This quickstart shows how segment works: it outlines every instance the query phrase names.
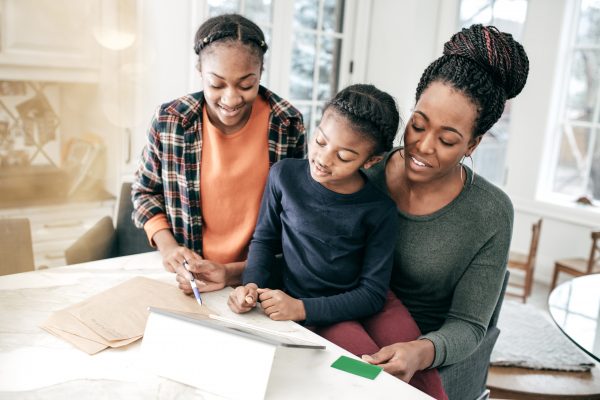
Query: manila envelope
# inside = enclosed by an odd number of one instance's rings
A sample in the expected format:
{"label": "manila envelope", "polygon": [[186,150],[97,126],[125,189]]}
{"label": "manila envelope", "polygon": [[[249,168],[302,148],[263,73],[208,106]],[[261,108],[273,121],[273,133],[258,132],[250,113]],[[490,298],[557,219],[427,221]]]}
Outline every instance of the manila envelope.
{"label": "manila envelope", "polygon": [[143,334],[150,306],[204,315],[216,314],[205,306],[198,305],[195,299],[182,293],[176,286],[144,277],[135,277],[119,285],[93,296],[88,299],[53,314],[40,326],[45,330],[69,342],[89,354],[97,353],[107,347],[118,347],[126,345],[141,338]]}

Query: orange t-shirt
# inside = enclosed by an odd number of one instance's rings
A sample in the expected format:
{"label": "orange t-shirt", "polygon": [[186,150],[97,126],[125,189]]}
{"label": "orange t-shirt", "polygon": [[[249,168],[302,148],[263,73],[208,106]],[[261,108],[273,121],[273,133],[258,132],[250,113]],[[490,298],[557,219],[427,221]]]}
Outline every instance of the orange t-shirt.
{"label": "orange t-shirt", "polygon": [[200,185],[203,222],[203,258],[220,263],[226,263],[246,260],[248,247],[254,231],[269,170],[268,131],[270,108],[267,101],[258,96],[254,103],[250,118],[244,127],[235,133],[224,134],[210,122],[204,106],[203,110],[202,143],[202,155],[200,169]]}

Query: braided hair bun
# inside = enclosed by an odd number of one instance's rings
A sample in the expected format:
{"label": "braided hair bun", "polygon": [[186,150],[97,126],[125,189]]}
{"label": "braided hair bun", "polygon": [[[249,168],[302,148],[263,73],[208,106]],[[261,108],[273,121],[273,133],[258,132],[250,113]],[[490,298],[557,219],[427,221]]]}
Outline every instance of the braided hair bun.
{"label": "braided hair bun", "polygon": [[454,34],[450,40],[445,43],[443,54],[460,56],[473,61],[488,72],[496,84],[502,87],[506,93],[507,100],[519,95],[526,82],[529,68],[528,58],[521,44],[514,40],[511,34],[499,31],[496,27],[477,24]]}
{"label": "braided hair bun", "polygon": [[391,150],[400,122],[398,107],[393,97],[372,85],[364,84],[357,84],[346,87],[325,105],[324,112],[331,108],[339,115],[347,120],[353,128],[375,144],[374,154],[379,154]]}
{"label": "braided hair bun", "polygon": [[417,87],[416,94],[417,102],[425,89],[433,82],[441,82],[447,84],[464,93],[475,105],[477,109],[477,115],[473,131],[473,138],[485,134],[501,117],[507,99],[517,96],[522,90],[526,82],[529,70],[529,62],[525,50],[510,34],[502,32],[492,26],[485,26],[479,24],[463,29],[454,35],[444,46],[443,56],[432,62],[425,70]]}

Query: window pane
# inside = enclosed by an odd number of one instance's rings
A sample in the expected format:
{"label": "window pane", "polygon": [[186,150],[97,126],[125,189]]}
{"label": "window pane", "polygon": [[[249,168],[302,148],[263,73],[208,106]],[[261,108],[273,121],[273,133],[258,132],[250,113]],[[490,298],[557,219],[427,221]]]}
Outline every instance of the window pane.
{"label": "window pane", "polygon": [[308,33],[298,33],[294,35],[294,41],[292,51],[292,60],[290,82],[290,98],[296,100],[308,100],[312,99],[314,69],[315,61],[316,35]]}
{"label": "window pane", "polygon": [[316,30],[318,24],[319,0],[295,0],[294,5],[294,28],[307,29]]}
{"label": "window pane", "polygon": [[239,4],[239,0],[208,0],[209,13],[210,17],[226,13],[238,13],[240,5]]}
{"label": "window pane", "polygon": [[570,79],[568,87],[567,108],[566,118],[570,120],[578,120],[591,122],[593,115],[595,105],[598,101],[597,97],[600,69],[600,51],[585,51],[579,50],[575,51]]}
{"label": "window pane", "polygon": [[269,73],[269,68],[271,56],[272,53],[270,49],[271,43],[271,28],[265,28],[261,26],[261,30],[262,29],[265,36],[265,40],[269,48],[267,52],[264,57],[264,69],[262,73],[261,80],[261,84],[268,86],[269,78],[270,74]]}
{"label": "window pane", "polygon": [[254,22],[259,25],[264,24],[271,24],[272,4],[271,0],[245,0],[245,6],[244,15]]}
{"label": "window pane", "polygon": [[581,12],[577,34],[577,38],[576,41],[577,45],[596,45],[600,44],[600,1],[596,0],[582,0]]}
{"label": "window pane", "polygon": [[460,6],[460,18],[462,26],[469,26],[476,23],[489,23],[492,19],[492,2],[489,0],[462,0]]}
{"label": "window pane", "polygon": [[572,126],[567,124],[563,131],[560,148],[559,158],[554,179],[553,190],[565,194],[578,196],[584,194],[585,190],[584,186],[587,173],[586,168],[586,157],[590,142],[590,128]]}
{"label": "window pane", "polygon": [[492,10],[493,16],[491,24],[497,27],[500,31],[510,32],[516,40],[520,40],[522,31],[526,18],[527,4],[527,0],[498,0],[494,2],[493,11]]}
{"label": "window pane", "polygon": [[587,193],[592,195],[594,199],[600,199],[600,135],[600,129],[596,128],[595,132],[596,136],[595,137],[594,150],[591,161],[590,175],[588,184]]}
{"label": "window pane", "polygon": [[318,104],[316,108],[315,122],[315,126],[317,126],[319,125],[323,114],[324,104],[323,102],[322,102]]}
{"label": "window pane", "polygon": [[322,38],[321,49],[319,57],[319,73],[318,96],[318,100],[327,100],[337,93],[338,87],[339,62],[341,50],[341,40],[328,36],[323,36]]}
{"label": "window pane", "polygon": [[468,159],[462,162],[467,166],[475,169],[475,174],[482,176],[488,180],[501,185],[504,181],[504,168],[507,146],[507,140],[487,134],[483,138],[481,143],[473,153],[473,166]]}
{"label": "window pane", "polygon": [[344,7],[344,0],[324,0],[323,21],[323,30],[326,31],[342,32],[343,27]]}
{"label": "window pane", "polygon": [[309,141],[312,136],[311,125],[311,105],[309,104],[295,104],[295,107],[302,113],[304,125],[306,129],[307,138],[307,142]]}

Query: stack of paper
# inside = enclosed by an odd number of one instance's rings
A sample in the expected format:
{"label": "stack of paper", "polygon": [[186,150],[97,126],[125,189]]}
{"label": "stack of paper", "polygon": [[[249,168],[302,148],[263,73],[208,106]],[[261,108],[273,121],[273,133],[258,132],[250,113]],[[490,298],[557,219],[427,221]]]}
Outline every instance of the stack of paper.
{"label": "stack of paper", "polygon": [[215,314],[205,306],[199,306],[194,297],[186,296],[176,287],[166,283],[142,277],[135,277],[113,288],[107,290],[79,303],[54,313],[40,326],[45,330],[71,343],[78,348],[90,354],[94,354],[109,347],[121,347],[136,341],[142,337],[148,315],[148,306],[157,307],[172,310],[206,315]]}

